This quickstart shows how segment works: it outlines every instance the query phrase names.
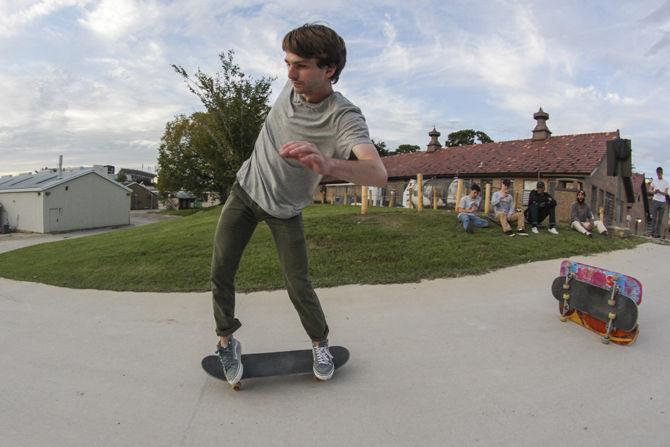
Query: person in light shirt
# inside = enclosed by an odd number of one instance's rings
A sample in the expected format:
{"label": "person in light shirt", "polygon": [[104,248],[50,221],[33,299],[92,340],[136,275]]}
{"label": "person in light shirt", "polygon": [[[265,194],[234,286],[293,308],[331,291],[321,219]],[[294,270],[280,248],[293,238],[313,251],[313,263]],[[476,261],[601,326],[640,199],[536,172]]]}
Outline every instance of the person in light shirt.
{"label": "person in light shirt", "polygon": [[668,195],[669,184],[663,177],[663,168],[659,166],[656,170],[657,178],[652,180],[649,191],[653,196],[651,207],[652,221],[651,236],[659,239],[664,231],[661,227],[663,220],[663,213],[666,212],[666,198]]}

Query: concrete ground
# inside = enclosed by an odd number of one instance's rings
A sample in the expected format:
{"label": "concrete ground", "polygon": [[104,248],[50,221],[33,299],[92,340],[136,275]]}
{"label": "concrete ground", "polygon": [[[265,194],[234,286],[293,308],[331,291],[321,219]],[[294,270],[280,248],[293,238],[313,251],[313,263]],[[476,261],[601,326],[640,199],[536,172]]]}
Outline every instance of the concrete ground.
{"label": "concrete ground", "polygon": [[49,234],[33,233],[18,233],[0,234],[0,253],[38,244],[57,241],[70,238],[75,238],[144,225],[164,220],[172,220],[178,218],[178,216],[158,214],[156,210],[136,210],[130,212],[130,225],[119,227],[108,227],[60,233]]}
{"label": "concrete ground", "polygon": [[[560,259],[507,268],[484,275],[397,285],[340,287],[318,290],[331,327],[331,342],[349,347],[352,357],[330,382],[318,383],[305,376],[247,381],[239,393],[203,373],[199,360],[213,351],[215,341],[209,293],[125,293],[67,289],[0,279],[0,444],[4,446],[401,446],[670,446],[670,388],[667,380],[670,367],[670,302],[667,289],[670,247],[646,243],[633,250],[574,258],[635,276],[644,284],[644,296],[640,311],[640,336],[633,346],[603,345],[597,336],[572,323],[560,323],[556,301],[550,294],[550,283],[558,273]],[[237,308],[244,325],[238,333],[245,353],[306,348],[309,344],[284,291],[240,294]]]}

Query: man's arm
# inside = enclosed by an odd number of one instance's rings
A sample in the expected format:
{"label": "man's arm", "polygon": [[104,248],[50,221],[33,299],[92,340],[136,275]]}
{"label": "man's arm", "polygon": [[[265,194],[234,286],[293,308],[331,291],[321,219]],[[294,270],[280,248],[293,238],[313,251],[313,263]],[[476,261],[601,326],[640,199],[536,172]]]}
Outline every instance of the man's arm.
{"label": "man's arm", "polygon": [[321,175],[327,175],[361,185],[382,187],[386,185],[388,179],[386,170],[374,145],[368,143],[355,145],[352,149],[358,160],[343,160],[325,157],[312,142],[300,141],[286,143],[280,150],[280,156],[294,159],[306,168],[312,170]]}
{"label": "man's arm", "polygon": [[456,209],[456,212],[459,213],[467,212],[469,211],[465,209],[466,200],[466,196],[462,197]]}
{"label": "man's arm", "polygon": [[490,204],[495,207],[497,205],[498,205],[501,199],[500,195],[501,194],[497,191],[493,193]]}

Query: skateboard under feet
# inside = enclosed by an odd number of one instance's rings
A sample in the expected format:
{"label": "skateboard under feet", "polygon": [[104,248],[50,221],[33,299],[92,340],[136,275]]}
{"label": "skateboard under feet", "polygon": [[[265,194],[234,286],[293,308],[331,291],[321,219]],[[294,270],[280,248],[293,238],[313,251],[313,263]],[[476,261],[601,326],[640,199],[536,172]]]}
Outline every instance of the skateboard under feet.
{"label": "skateboard under feet", "polygon": [[[248,354],[242,354],[243,373],[241,381],[231,387],[237,391],[241,388],[242,380],[278,376],[300,375],[313,374],[313,362],[312,349]],[[202,359],[201,366],[210,376],[227,382],[218,355],[209,355]],[[333,356],[335,369],[340,368],[348,361],[350,354],[347,348],[340,346],[332,346],[328,348]]]}

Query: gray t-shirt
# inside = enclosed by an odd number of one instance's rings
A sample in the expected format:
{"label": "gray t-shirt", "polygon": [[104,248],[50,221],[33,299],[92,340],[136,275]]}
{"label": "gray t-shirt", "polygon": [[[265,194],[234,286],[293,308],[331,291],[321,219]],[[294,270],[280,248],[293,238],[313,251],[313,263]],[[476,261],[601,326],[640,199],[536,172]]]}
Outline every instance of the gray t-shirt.
{"label": "gray t-shirt", "polygon": [[514,212],[515,208],[515,201],[513,196],[508,192],[505,197],[501,197],[500,190],[493,193],[491,200],[491,204],[493,207],[494,213],[503,212],[508,215]]}
{"label": "gray t-shirt", "polygon": [[256,141],[253,153],[249,159],[244,162],[237,174],[238,183],[260,207],[272,216],[280,218],[290,218],[299,214],[303,208],[313,202],[313,194],[320,181],[322,176],[300,165],[296,160],[283,158],[279,154],[279,149],[285,144],[291,141],[307,141],[315,144],[324,156],[339,159],[347,159],[353,147],[359,144],[371,144],[367,125],[361,111],[337,91],[332,94],[319,103],[314,104],[306,102],[302,97],[294,92],[290,80],[284,87],[268,115]]}
{"label": "gray t-shirt", "polygon": [[[459,207],[463,209],[468,209],[473,207],[474,206],[478,209],[480,205],[481,201],[481,197],[479,195],[474,199],[473,200],[469,194],[461,198]],[[469,212],[465,214],[473,214],[475,213]],[[458,214],[462,214],[464,213],[460,213]]]}
{"label": "gray t-shirt", "polygon": [[585,202],[580,205],[578,201],[572,203],[571,210],[571,221],[583,222],[587,222],[590,220],[594,219],[592,212],[589,205]]}

